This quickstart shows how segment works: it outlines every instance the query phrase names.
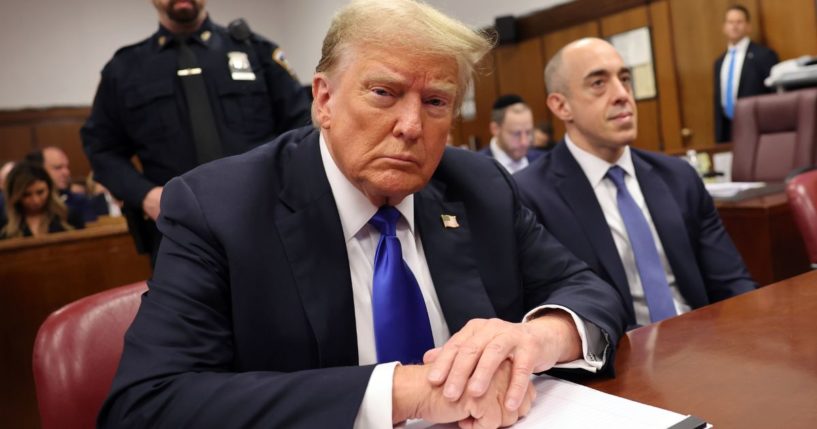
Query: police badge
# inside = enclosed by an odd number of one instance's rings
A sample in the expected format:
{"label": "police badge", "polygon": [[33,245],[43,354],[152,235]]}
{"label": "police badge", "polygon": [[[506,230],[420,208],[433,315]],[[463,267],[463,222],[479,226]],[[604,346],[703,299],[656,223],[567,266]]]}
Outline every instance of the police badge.
{"label": "police badge", "polygon": [[227,53],[228,57],[228,63],[231,74],[233,80],[249,80],[253,81],[257,78],[252,70],[248,56],[245,52],[237,51],[232,51]]}

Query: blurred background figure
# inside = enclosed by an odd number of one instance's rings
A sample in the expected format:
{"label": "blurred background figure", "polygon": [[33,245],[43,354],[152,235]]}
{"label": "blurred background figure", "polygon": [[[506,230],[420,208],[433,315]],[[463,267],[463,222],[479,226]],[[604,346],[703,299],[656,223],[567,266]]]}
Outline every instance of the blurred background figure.
{"label": "blurred background figure", "polygon": [[6,178],[4,192],[7,199],[5,208],[7,221],[0,231],[0,238],[8,238],[38,236],[50,233],[82,228],[84,224],[82,218],[76,213],[68,210],[57,195],[52,179],[42,166],[36,163],[24,161],[15,165]]}
{"label": "blurred background figure", "polygon": [[49,146],[40,150],[36,150],[29,153],[26,157],[26,161],[40,164],[50,176],[57,194],[67,208],[81,216],[84,222],[94,222],[99,216],[108,214],[106,206],[96,207],[89,200],[83,192],[74,192],[72,189],[73,180],[71,174],[69,158],[63,150],[55,146]]}
{"label": "blurred background figure", "polygon": [[531,149],[542,151],[547,151],[553,148],[558,142],[554,141],[552,125],[550,122],[539,122],[534,129],[533,141]]}
{"label": "blurred background figure", "polygon": [[16,163],[13,161],[8,161],[0,165],[0,226],[7,224],[7,219],[5,209],[5,196],[4,198],[5,181],[7,176]]}
{"label": "blurred background figure", "polygon": [[113,197],[107,188],[100,183],[95,181],[94,178],[93,172],[90,172],[83,183],[86,194],[95,210],[99,212],[104,210],[110,217],[118,217],[122,216],[122,210],[123,202]]}
{"label": "blurred background figure", "polygon": [[508,172],[512,174],[525,168],[532,161],[542,154],[537,151],[529,151],[533,138],[533,113],[522,97],[515,94],[506,94],[497,98],[493,105],[490,127],[491,132],[493,136],[488,147],[479,152],[497,160]]}
{"label": "blurred background figure", "polygon": [[727,9],[724,20],[723,32],[728,41],[728,48],[714,63],[714,88],[715,136],[716,142],[731,142],[731,126],[735,105],[738,98],[773,92],[772,88],[767,88],[764,83],[765,78],[769,76],[772,67],[779,62],[777,52],[750,40],[749,36],[751,32],[750,15],[748,9],[741,5],[732,5]]}

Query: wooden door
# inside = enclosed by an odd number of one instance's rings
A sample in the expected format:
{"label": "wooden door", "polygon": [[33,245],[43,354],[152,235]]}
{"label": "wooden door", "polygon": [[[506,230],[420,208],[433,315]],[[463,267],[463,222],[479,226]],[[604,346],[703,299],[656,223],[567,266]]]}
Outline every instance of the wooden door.
{"label": "wooden door", "polygon": [[[632,145],[639,148],[658,151],[662,148],[662,139],[659,132],[660,126],[658,98],[662,95],[657,93],[657,97],[636,102],[638,113],[638,132],[637,139]],[[601,19],[601,35],[606,39],[617,34],[649,26],[648,7],[640,6]],[[652,59],[655,63],[655,54]]]}
{"label": "wooden door", "polygon": [[486,55],[478,65],[474,85],[474,99],[476,110],[476,117],[466,120],[458,119],[455,123],[455,127],[453,131],[454,138],[457,145],[474,143],[473,149],[479,149],[488,145],[491,135],[489,128],[492,104],[497,96],[497,90],[494,51]]}
{"label": "wooden door", "polygon": [[805,55],[817,56],[817,12],[814,0],[760,0],[760,10],[762,14],[760,24],[767,45],[778,53],[780,60],[792,59]]}
{"label": "wooden door", "polygon": [[535,123],[551,119],[546,103],[544,76],[544,63],[541,38],[535,38],[517,44],[498,47],[495,51],[496,56],[497,78],[500,95],[513,93],[521,96],[532,109]]}

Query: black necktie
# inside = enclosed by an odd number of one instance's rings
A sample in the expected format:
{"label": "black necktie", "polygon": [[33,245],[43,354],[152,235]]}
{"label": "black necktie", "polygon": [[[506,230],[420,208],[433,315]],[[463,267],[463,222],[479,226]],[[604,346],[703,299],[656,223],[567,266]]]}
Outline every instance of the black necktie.
{"label": "black necktie", "polygon": [[183,38],[176,39],[179,47],[178,68],[177,74],[181,80],[187,103],[191,128],[196,149],[198,165],[217,159],[222,156],[222,148],[212,109],[209,100],[206,86],[202,74],[202,70],[199,66],[195,55]]}

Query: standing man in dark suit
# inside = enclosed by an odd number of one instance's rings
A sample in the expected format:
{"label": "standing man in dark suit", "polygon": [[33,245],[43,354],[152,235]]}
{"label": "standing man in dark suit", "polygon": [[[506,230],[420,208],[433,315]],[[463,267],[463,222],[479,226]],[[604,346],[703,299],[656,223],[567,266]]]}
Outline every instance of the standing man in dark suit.
{"label": "standing man in dark suit", "polygon": [[515,177],[524,201],[548,230],[575,255],[590,265],[598,275],[616,287],[628,310],[630,327],[647,324],[754,289],[755,285],[721,222],[712,200],[695,171],[684,161],[661,154],[630,148],[637,135],[637,112],[631,85],[631,74],[614,48],[606,41],[591,38],[578,40],[562,48],[545,67],[549,109],[566,125],[566,140]]}
{"label": "standing man in dark suit", "polygon": [[495,159],[510,173],[513,174],[527,167],[529,163],[540,156],[540,152],[530,150],[533,140],[534,132],[533,115],[531,109],[520,96],[513,94],[507,94],[497,98],[492,109],[492,119],[490,125],[492,136],[489,146],[479,152]]}
{"label": "standing man in dark suit", "polygon": [[[201,164],[225,156],[241,153],[268,141],[285,131],[309,124],[309,101],[306,93],[292,74],[281,49],[272,42],[252,32],[242,20],[234,21],[227,29],[211,21],[205,8],[206,0],[151,0],[158,13],[159,29],[146,40],[119,49],[103,70],[90,117],[81,131],[84,148],[98,181],[124,202],[129,226],[139,249],[155,256],[161,236],[155,226],[163,186],[168,180]],[[143,168],[138,171],[131,161],[135,155]]]}
{"label": "standing man in dark suit", "polygon": [[726,10],[723,31],[728,41],[728,49],[715,61],[713,74],[714,84],[715,142],[730,142],[732,137],[731,126],[736,100],[740,98],[772,92],[772,89],[765,86],[764,81],[769,75],[772,67],[779,62],[778,56],[773,50],[751,41],[749,35],[751,31],[749,11],[743,5],[732,5]]}
{"label": "standing man in dark suit", "polygon": [[158,225],[164,235],[154,276],[126,338],[121,365],[99,420],[100,427],[190,427],[383,428],[410,418],[496,427],[510,425],[529,410],[532,393],[529,375],[558,365],[597,372],[609,368],[626,313],[615,291],[559,245],[519,202],[510,174],[483,156],[445,146],[446,138],[476,63],[492,47],[485,37],[426,5],[412,0],[357,0],[342,8],[331,24],[313,82],[313,115],[316,126],[295,130],[245,154],[210,163],[170,181],[165,188]]}

